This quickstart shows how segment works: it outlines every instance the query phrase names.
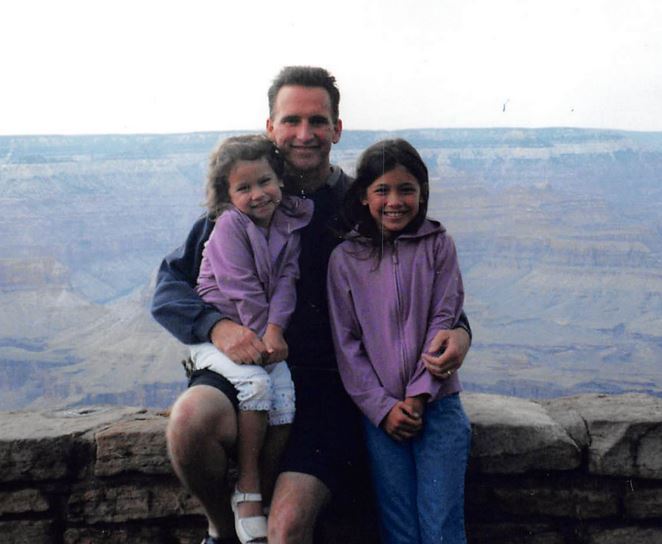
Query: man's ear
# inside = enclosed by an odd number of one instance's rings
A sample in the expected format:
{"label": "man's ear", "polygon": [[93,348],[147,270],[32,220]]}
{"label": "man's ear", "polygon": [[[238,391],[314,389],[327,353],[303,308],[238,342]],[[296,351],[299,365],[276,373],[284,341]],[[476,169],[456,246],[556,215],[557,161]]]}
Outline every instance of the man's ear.
{"label": "man's ear", "polygon": [[273,123],[270,117],[266,119],[266,129],[267,137],[271,140],[273,140],[272,135],[274,127]]}
{"label": "man's ear", "polygon": [[334,135],[332,141],[335,145],[339,141],[341,136],[342,130],[342,120],[338,119],[335,124],[334,127]]}

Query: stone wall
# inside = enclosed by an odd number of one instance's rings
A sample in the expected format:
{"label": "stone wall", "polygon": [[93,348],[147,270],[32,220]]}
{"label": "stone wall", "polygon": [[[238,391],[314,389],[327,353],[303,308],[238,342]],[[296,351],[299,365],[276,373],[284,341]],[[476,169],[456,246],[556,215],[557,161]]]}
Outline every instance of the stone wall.
{"label": "stone wall", "polygon": [[[473,426],[472,456],[467,478],[467,530],[470,543],[584,544],[662,543],[662,399],[643,395],[606,396],[593,394],[540,402],[483,394],[463,394],[463,400]],[[206,526],[198,503],[178,484],[167,461],[164,434],[167,418],[162,414],[138,408],[103,407],[46,413],[0,413],[0,543],[52,544],[129,543],[198,544]],[[377,542],[373,517],[366,516],[365,498],[342,497],[320,523],[317,541],[344,544]],[[229,511],[225,537],[232,543],[232,523]]]}

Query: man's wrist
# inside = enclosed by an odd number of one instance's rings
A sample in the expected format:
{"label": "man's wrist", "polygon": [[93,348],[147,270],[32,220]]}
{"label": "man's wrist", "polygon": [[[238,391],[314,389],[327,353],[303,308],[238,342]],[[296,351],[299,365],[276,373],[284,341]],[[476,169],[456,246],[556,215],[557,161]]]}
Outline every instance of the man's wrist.
{"label": "man's wrist", "polygon": [[452,329],[462,329],[468,334],[469,338],[469,342],[471,345],[472,337],[472,333],[470,325],[468,319],[466,315],[463,310],[458,321]]}
{"label": "man's wrist", "polygon": [[209,311],[198,319],[194,327],[194,334],[199,338],[201,342],[211,342],[213,331],[217,324],[225,319],[221,314],[214,310],[215,311]]}

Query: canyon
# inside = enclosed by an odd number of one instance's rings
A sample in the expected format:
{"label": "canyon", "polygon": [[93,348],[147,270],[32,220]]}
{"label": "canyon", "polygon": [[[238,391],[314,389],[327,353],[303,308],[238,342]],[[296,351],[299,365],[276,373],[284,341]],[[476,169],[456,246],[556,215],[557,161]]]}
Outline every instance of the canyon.
{"label": "canyon", "polygon": [[[351,174],[360,152],[377,139],[402,136],[418,148],[431,171],[430,216],[441,220],[456,240],[466,289],[465,307],[473,330],[473,345],[461,372],[465,390],[542,399],[589,392],[662,394],[662,134],[563,128],[541,129],[431,129],[390,132],[346,130],[331,159]],[[0,137],[0,410],[47,409],[103,404],[167,407],[186,384],[180,361],[187,351],[150,318],[149,307],[156,271],[163,256],[183,242],[193,221],[201,214],[207,156],[217,142],[232,133],[197,133],[162,135],[47,136]]]}

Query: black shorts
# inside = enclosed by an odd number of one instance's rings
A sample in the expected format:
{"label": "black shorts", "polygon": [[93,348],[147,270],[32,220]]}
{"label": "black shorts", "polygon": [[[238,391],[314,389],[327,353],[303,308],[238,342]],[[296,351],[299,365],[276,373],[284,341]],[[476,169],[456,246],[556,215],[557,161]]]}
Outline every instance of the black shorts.
{"label": "black shorts", "polygon": [[355,481],[356,472],[367,474],[359,412],[343,388],[338,372],[333,370],[293,367],[291,371],[296,391],[296,414],[288,444],[282,459],[280,468],[282,472],[289,471],[311,474],[321,480],[334,494],[341,488]]}
{"label": "black shorts", "polygon": [[[279,467],[281,472],[297,472],[313,475],[320,480],[335,494],[341,489],[356,483],[357,479],[364,481],[368,473],[358,410],[344,390],[338,372],[334,370],[295,367],[291,369],[296,392],[296,412],[289,440]],[[237,411],[238,402],[235,388],[226,378],[210,370],[195,370],[189,380],[189,387],[196,385],[208,385],[216,388],[226,395]]]}
{"label": "black shorts", "polygon": [[203,369],[201,370],[196,370],[190,375],[188,386],[189,388],[196,385],[206,385],[214,387],[222,392],[232,403],[235,409],[238,410],[238,402],[236,389],[225,377],[217,373],[207,369]]}

